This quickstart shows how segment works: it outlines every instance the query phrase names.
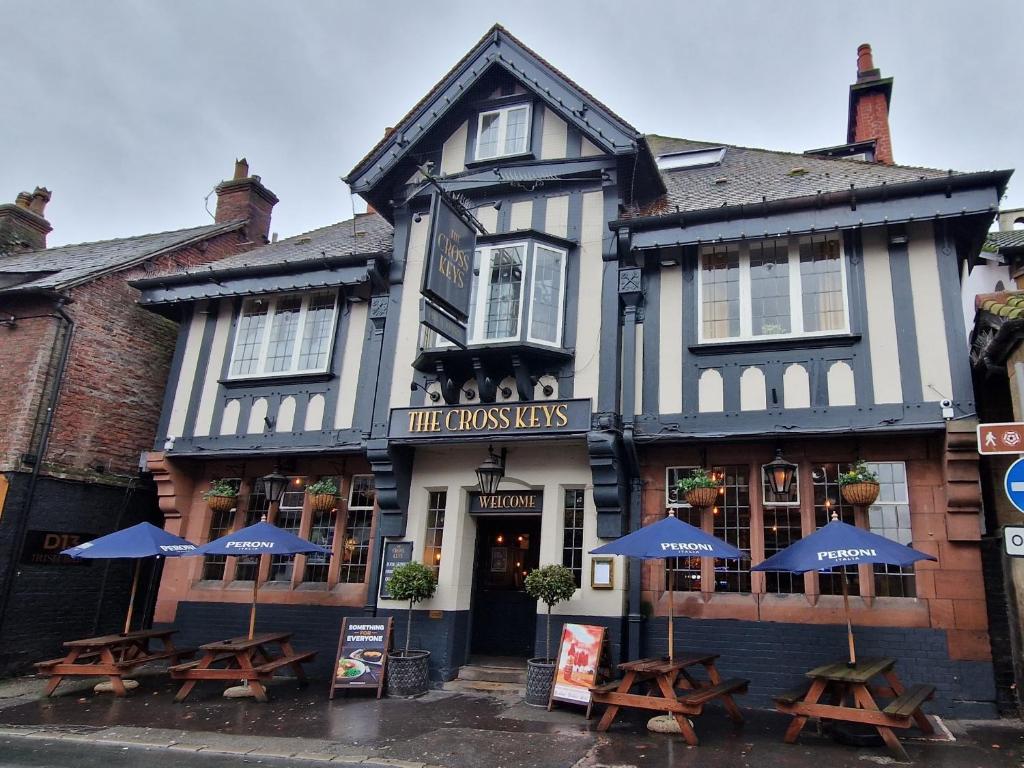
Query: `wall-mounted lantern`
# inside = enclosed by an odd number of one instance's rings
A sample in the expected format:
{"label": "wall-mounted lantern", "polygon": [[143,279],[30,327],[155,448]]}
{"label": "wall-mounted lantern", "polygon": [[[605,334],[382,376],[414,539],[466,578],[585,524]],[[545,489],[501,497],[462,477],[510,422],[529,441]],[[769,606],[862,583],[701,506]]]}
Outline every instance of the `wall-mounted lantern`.
{"label": "wall-mounted lantern", "polygon": [[477,467],[476,472],[480,493],[487,495],[494,494],[505,474],[505,453],[504,448],[501,456],[495,455],[493,448],[489,446],[487,458]]}
{"label": "wall-mounted lantern", "polygon": [[796,476],[797,465],[783,459],[781,449],[776,449],[776,455],[773,461],[763,466],[763,473],[772,491],[778,496],[785,496],[789,494]]}

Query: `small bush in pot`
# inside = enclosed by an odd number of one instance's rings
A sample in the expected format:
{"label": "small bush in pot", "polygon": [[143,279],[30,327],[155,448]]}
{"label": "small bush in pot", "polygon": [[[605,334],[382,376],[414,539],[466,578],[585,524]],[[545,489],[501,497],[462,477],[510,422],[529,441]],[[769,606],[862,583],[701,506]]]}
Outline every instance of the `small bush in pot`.
{"label": "small bush in pot", "polygon": [[551,652],[551,610],[554,605],[572,598],[577,587],[571,570],[562,565],[547,565],[532,571],[526,578],[524,584],[526,592],[529,596],[546,604],[547,608],[545,635],[545,657],[528,660],[526,703],[538,706],[547,706],[549,699],[551,686],[553,681],[556,661]]}
{"label": "small bush in pot", "polygon": [[692,507],[699,508],[705,508],[713,506],[718,497],[721,482],[714,472],[710,473],[702,468],[692,470],[690,476],[680,479],[677,483],[677,488],[679,492]]}
{"label": "small bush in pot", "polygon": [[404,650],[393,653],[388,659],[388,695],[403,696],[419,696],[429,689],[429,650],[410,650],[413,608],[415,604],[433,596],[437,587],[437,580],[433,571],[421,563],[409,562],[396,567],[387,583],[388,592],[396,600],[408,601],[405,646]]}
{"label": "small bush in pot", "polygon": [[215,512],[226,512],[235,506],[238,493],[236,488],[231,482],[221,479],[211,481],[211,486],[207,491],[203,493],[203,497],[207,502],[211,510]]}
{"label": "small bush in pot", "polygon": [[313,511],[320,512],[329,511],[334,508],[338,492],[338,488],[335,482],[330,478],[322,478],[306,487],[306,493],[310,500],[310,504]]}
{"label": "small bush in pot", "polygon": [[843,497],[847,502],[856,506],[869,506],[877,500],[880,489],[877,476],[867,465],[863,460],[857,460],[848,472],[840,474],[839,479],[840,490]]}

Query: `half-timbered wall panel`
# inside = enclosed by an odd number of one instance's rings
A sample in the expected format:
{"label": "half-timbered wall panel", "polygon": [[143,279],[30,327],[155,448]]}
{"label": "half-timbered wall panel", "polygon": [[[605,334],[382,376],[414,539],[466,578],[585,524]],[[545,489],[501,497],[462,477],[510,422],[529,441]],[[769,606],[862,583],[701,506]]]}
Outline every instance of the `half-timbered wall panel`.
{"label": "half-timbered wall panel", "polygon": [[[170,406],[171,410],[167,437],[181,437],[184,433],[185,425],[193,383],[197,373],[197,365],[202,345],[203,330],[206,322],[206,302],[196,303],[193,311],[177,382],[169,382],[168,386],[174,387],[175,394]],[[163,436],[157,436],[158,442],[162,442]]]}
{"label": "half-timbered wall panel", "polygon": [[864,274],[867,312],[866,320],[869,333],[869,345],[872,367],[872,387],[876,403],[900,403],[903,398],[901,382],[901,363],[897,342],[897,331],[893,301],[893,290],[886,234],[882,228],[872,228],[862,232]]}
{"label": "half-timbered wall panel", "polygon": [[908,251],[912,284],[912,294],[922,386],[921,399],[926,402],[934,402],[953,397],[953,392],[949,350],[947,345],[946,326],[947,320],[944,316],[942,294],[933,227],[929,222],[908,226]]}

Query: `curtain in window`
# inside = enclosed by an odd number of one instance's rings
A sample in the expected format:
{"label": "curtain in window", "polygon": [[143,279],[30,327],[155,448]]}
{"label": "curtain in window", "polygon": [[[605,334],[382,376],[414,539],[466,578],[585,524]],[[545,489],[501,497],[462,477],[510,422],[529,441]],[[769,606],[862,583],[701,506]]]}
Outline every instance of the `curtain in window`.
{"label": "curtain in window", "polygon": [[840,330],[845,326],[839,242],[834,239],[816,239],[800,243],[800,270],[802,289],[804,332],[818,332]]}

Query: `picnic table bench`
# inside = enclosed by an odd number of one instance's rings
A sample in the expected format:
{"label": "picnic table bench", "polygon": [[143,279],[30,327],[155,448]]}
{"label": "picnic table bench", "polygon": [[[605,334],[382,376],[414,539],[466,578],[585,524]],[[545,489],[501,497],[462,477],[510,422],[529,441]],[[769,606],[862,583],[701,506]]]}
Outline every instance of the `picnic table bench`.
{"label": "picnic table bench", "polygon": [[[37,676],[50,678],[43,695],[51,696],[65,677],[108,677],[115,695],[122,697],[127,694],[123,678],[141,666],[154,661],[165,660],[177,663],[196,654],[194,649],[176,649],[171,639],[176,630],[144,630],[134,632],[68,641],[63,644],[68,650],[65,656],[36,663]],[[162,646],[156,650],[149,646],[153,640],[159,640]]]}
{"label": "picnic table bench", "polygon": [[[291,644],[291,633],[268,633],[256,635],[252,638],[242,637],[206,644],[200,647],[203,655],[198,660],[170,667],[171,678],[185,681],[174,698],[175,703],[183,701],[199,681],[210,680],[243,681],[251,688],[255,699],[261,702],[268,701],[264,683],[268,681],[282,668],[290,666],[301,686],[305,685],[307,680],[302,664],[313,659],[317,652],[295,652]],[[280,653],[273,653],[267,648],[274,645],[280,646]]]}
{"label": "picnic table bench", "polygon": [[[733,694],[746,693],[750,681],[739,679],[722,680],[714,664],[719,654],[692,653],[682,655],[670,660],[662,658],[637,660],[621,664],[617,667],[625,673],[623,678],[590,688],[592,703],[604,703],[607,707],[597,727],[598,731],[608,731],[621,706],[668,713],[673,716],[688,744],[698,745],[698,739],[687,717],[702,714],[705,703],[720,698],[733,722],[743,723],[744,719],[733,698]],[[708,680],[701,680],[693,676],[687,669],[703,665]],[[631,693],[633,686],[646,684],[647,693]]]}
{"label": "picnic table bench", "polygon": [[[780,712],[795,715],[783,739],[788,743],[794,743],[809,718],[867,724],[875,728],[889,749],[898,759],[907,760],[906,752],[892,729],[905,729],[916,725],[925,734],[933,734],[934,728],[921,709],[922,704],[933,697],[936,687],[922,683],[905,688],[894,671],[895,660],[891,658],[861,659],[853,667],[845,662],[827,664],[806,672],[808,680],[796,689],[775,696],[776,707]],[[881,675],[889,685],[883,686],[869,686],[870,680]],[[883,708],[878,705],[874,696],[892,699]],[[828,692],[828,703],[822,703],[821,699]]]}

